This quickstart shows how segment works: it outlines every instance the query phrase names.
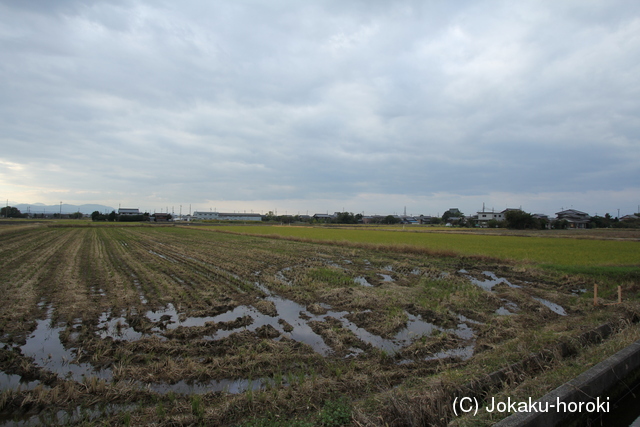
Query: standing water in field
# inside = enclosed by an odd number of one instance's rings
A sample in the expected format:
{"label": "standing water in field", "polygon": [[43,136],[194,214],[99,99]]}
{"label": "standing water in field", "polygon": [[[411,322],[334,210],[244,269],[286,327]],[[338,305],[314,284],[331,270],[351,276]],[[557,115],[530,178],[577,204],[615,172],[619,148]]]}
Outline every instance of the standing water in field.
{"label": "standing water in field", "polygon": [[468,274],[466,270],[462,269],[458,272],[465,275],[471,282],[480,287],[488,291],[492,292],[494,286],[498,284],[503,283],[507,284],[510,288],[520,288],[520,286],[511,284],[507,279],[497,277],[495,273],[488,271],[483,271],[482,274],[488,278],[484,280],[479,280]]}
{"label": "standing water in field", "polygon": [[537,297],[533,297],[533,299],[539,302],[544,305],[552,311],[562,316],[566,316],[566,312],[563,307],[557,304],[542,298]]}
{"label": "standing water in field", "polygon": [[85,377],[94,376],[103,379],[110,379],[112,374],[110,369],[102,369],[96,370],[91,364],[74,362],[76,356],[71,348],[66,350],[60,339],[60,333],[66,328],[62,327],[54,327],[51,323],[51,316],[54,309],[50,305],[45,319],[37,321],[37,326],[33,333],[28,337],[25,344],[20,348],[23,355],[34,359],[34,363],[39,366],[57,374],[63,378],[69,377],[77,381],[81,381]]}

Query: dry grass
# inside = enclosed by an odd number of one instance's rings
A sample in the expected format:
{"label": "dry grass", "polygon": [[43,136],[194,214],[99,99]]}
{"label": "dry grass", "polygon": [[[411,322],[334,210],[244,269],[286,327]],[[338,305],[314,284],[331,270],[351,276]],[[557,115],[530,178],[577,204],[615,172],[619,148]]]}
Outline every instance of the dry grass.
{"label": "dry grass", "polygon": [[[105,415],[108,423],[175,425],[200,423],[226,425],[245,422],[262,413],[287,419],[315,419],[327,401],[343,395],[354,404],[357,422],[376,425],[430,421],[447,416],[446,400],[469,381],[512,363],[583,330],[635,309],[635,305],[593,307],[588,297],[574,296],[570,290],[588,285],[582,277],[543,271],[532,266],[482,257],[460,257],[423,248],[339,242],[321,243],[207,232],[177,227],[31,227],[0,234],[0,287],[5,301],[0,310],[0,370],[40,382],[41,386],[28,390],[2,392],[0,406],[6,412],[38,411],[48,405],[54,410],[101,403],[136,402],[136,409]],[[105,380],[91,375],[83,381],[56,375],[19,351],[45,315],[51,306],[51,325],[62,329],[58,337],[78,362],[112,372]],[[434,324],[438,333],[418,337],[396,352],[382,350],[363,340],[345,321],[389,341],[409,323],[411,315]],[[145,384],[211,383],[216,380],[239,380],[261,381],[262,389],[235,394],[211,392],[200,395],[158,392]],[[277,311],[274,297],[300,305],[309,327],[332,350],[326,357],[288,336],[303,324],[284,320],[285,313]],[[455,332],[462,315],[473,320],[475,355],[467,361],[455,358],[425,359],[434,354],[469,344]],[[193,326],[174,327],[172,315],[160,316],[170,303],[181,319],[219,315],[239,307],[252,307],[251,315]],[[488,269],[521,289],[497,284],[491,294],[470,283],[469,276],[481,279]],[[114,321],[113,328],[139,335],[136,339],[101,338],[100,319]],[[561,317],[530,297],[536,296],[561,304],[570,316]],[[507,299],[521,308],[516,316],[499,316],[494,313]],[[275,319],[285,333],[270,325],[251,329],[259,314]],[[372,286],[366,287],[353,280],[363,276]],[[224,338],[210,340],[214,333],[229,332]]]}

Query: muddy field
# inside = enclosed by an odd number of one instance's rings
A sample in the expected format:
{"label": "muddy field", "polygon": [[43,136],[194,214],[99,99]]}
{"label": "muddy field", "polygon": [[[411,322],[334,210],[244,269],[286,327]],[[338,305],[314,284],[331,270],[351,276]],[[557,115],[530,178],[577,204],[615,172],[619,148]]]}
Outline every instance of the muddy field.
{"label": "muddy field", "polygon": [[[0,316],[0,424],[100,423],[134,425],[244,425],[323,425],[407,425],[403,415],[429,420],[424,407],[432,408],[439,424],[448,424],[452,416],[448,407],[453,393],[472,380],[521,360],[529,355],[573,339],[603,322],[613,322],[616,331],[635,327],[637,283],[622,283],[628,290],[624,304],[593,307],[590,279],[544,272],[530,265],[508,264],[471,257],[438,257],[425,253],[314,244],[172,227],[88,227],[0,226],[0,288],[3,296]],[[522,382],[554,366],[523,369]],[[576,357],[591,343],[580,343],[569,353],[550,358]]]}

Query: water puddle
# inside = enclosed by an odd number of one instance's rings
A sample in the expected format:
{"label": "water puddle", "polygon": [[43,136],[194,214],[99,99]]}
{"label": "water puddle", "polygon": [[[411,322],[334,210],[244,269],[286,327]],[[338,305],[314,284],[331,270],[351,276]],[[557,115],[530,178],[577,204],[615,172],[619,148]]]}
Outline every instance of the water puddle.
{"label": "water puddle", "polygon": [[394,280],[390,275],[384,274],[379,273],[383,280],[383,282],[393,282]]}
{"label": "water puddle", "polygon": [[[449,358],[454,358],[464,360],[462,361],[468,360],[473,356],[475,349],[475,344],[471,344],[465,346],[441,351],[436,353],[431,354],[423,359],[424,361],[441,360]],[[415,363],[415,359],[405,359],[397,363],[399,365],[405,365]]]}
{"label": "water puddle", "polygon": [[143,291],[140,282],[135,274],[131,273],[131,277],[133,278],[133,282],[138,292],[139,296],[139,298],[142,304],[146,304],[149,302],[148,301],[145,296]]}
{"label": "water puddle", "polygon": [[96,289],[95,286],[91,286],[90,289],[90,291],[91,295],[96,297],[98,296],[102,297],[106,296],[106,292],[101,288]]}
{"label": "water puddle", "polygon": [[159,383],[152,383],[145,385],[149,390],[161,394],[166,394],[170,392],[181,394],[204,394],[210,392],[224,392],[232,394],[238,394],[243,393],[249,390],[255,391],[265,388],[268,381],[264,379],[258,379],[254,380],[244,379],[232,380],[225,379],[221,380],[213,380],[209,382],[201,383],[191,383],[183,380],[173,384]]}
{"label": "water puddle", "polygon": [[485,290],[491,292],[494,286],[503,283],[507,284],[510,288],[521,288],[520,286],[512,284],[506,279],[497,277],[494,272],[487,271],[483,271],[482,274],[488,278],[485,280],[479,280],[468,274],[466,270],[462,269],[457,272],[464,274],[471,282]]}
{"label": "water puddle", "polygon": [[98,333],[101,339],[104,339],[110,337],[115,340],[135,341],[141,339],[144,334],[135,330],[134,328],[129,327],[125,318],[121,317],[112,318],[110,312],[104,312],[100,317],[98,321]]}
{"label": "water puddle", "polygon": [[541,303],[547,307],[553,312],[562,316],[566,316],[567,314],[563,307],[557,304],[541,298],[535,297],[532,298]]}
{"label": "water puddle", "polygon": [[475,346],[470,344],[469,346],[461,347],[453,349],[445,350],[434,354],[425,358],[426,361],[433,360],[440,360],[448,358],[458,358],[462,360],[467,360],[471,358],[474,354]]}
{"label": "water puddle", "polygon": [[461,314],[458,314],[457,316],[459,321],[462,323],[469,323],[478,325],[482,325],[483,323],[469,318]]}
{"label": "water puddle", "polygon": [[1,371],[0,372],[0,391],[11,390],[33,390],[40,382],[36,380],[32,381],[24,381],[20,375],[11,374],[7,374]]}
{"label": "water puddle", "polygon": [[[313,321],[323,322],[331,318],[338,320],[360,340],[374,347],[394,354],[421,336],[429,336],[436,331],[451,333],[464,340],[471,340],[475,333],[467,324],[475,323],[461,315],[456,329],[446,329],[425,321],[420,316],[407,313],[408,319],[406,326],[389,339],[374,334],[358,326],[347,318],[349,311],[335,311],[328,304],[316,304],[309,308],[274,294],[268,288],[256,282],[254,286],[266,296],[261,300],[273,303],[276,313],[272,315],[263,314],[255,307],[248,305],[238,307],[216,316],[188,317],[171,303],[162,309],[145,311],[144,315],[150,323],[139,328],[137,324],[129,325],[126,320],[134,318],[135,312],[112,314],[110,310],[99,317],[97,334],[103,339],[110,338],[117,340],[135,341],[147,336],[154,335],[167,340],[163,333],[181,327],[194,327],[211,326],[213,331],[201,339],[218,340],[242,330],[252,331],[265,338],[278,339],[285,337],[308,345],[319,354],[326,356],[332,354],[333,350],[311,326]],[[37,321],[36,328],[20,349],[23,355],[33,358],[34,364],[59,375],[63,378],[81,382],[88,377],[95,377],[109,381],[112,377],[111,369],[96,369],[91,364],[77,362],[77,350],[73,348],[66,349],[59,338],[65,327],[57,327],[51,322],[53,308],[50,304],[46,309],[45,319]],[[264,387],[268,380],[235,379],[231,380],[217,380],[201,383],[191,383],[183,381],[173,384],[139,384],[159,393],[175,392],[180,393],[205,393],[211,391],[225,391],[229,393],[239,393]],[[38,382],[24,382],[19,375],[8,375],[0,372],[0,382],[5,388],[15,389],[19,387],[31,389],[37,386]],[[351,348],[347,357],[354,357],[363,352],[363,349]]]}
{"label": "water puddle", "polygon": [[362,286],[367,287],[373,287],[373,285],[367,281],[365,277],[361,276],[354,278],[353,281]]}
{"label": "water puddle", "polygon": [[168,261],[174,263],[176,263],[179,262],[174,259],[165,255],[161,254],[151,250],[148,251],[148,252],[161,258]]}
{"label": "water puddle", "polygon": [[277,279],[283,283],[290,286],[292,285],[292,282],[288,280],[284,274],[286,272],[291,270],[293,268],[289,267],[286,267],[276,273],[275,275],[276,279]]}
{"label": "water puddle", "polygon": [[502,299],[503,302],[505,302],[505,305],[495,310],[495,314],[500,315],[512,315],[517,313],[515,312],[519,311],[519,309],[516,303],[509,301],[505,299]]}
{"label": "water puddle", "polygon": [[132,404],[103,404],[90,407],[77,406],[74,410],[70,411],[58,410],[60,411],[47,411],[46,409],[39,414],[35,415],[0,415],[0,425],[5,426],[34,426],[57,425],[72,425],[84,422],[90,422],[117,413],[134,410],[139,406]]}
{"label": "water puddle", "polygon": [[372,333],[348,320],[346,316],[351,313],[344,311],[334,311],[326,304],[321,305],[326,312],[322,314],[315,314],[310,312],[303,306],[295,302],[270,293],[267,288],[259,287],[268,296],[264,299],[273,303],[277,312],[277,316],[271,316],[260,313],[254,306],[238,306],[232,310],[209,319],[209,321],[218,323],[235,321],[239,318],[247,316],[253,320],[251,324],[228,330],[217,330],[214,334],[203,338],[210,340],[215,340],[227,337],[240,330],[246,330],[254,332],[262,328],[269,326],[276,330],[278,334],[309,345],[317,352],[325,356],[333,352],[319,334],[315,333],[308,323],[314,321],[323,321],[329,317],[339,320],[345,328],[349,329],[357,337],[362,341],[382,350],[395,353],[416,339],[425,335],[430,335],[436,330],[452,333],[465,340],[471,339],[474,335],[473,330],[464,322],[460,323],[456,329],[445,329],[423,320],[418,316],[407,313],[408,319],[407,326],[400,331],[391,339],[387,339]]}
{"label": "water puddle", "polygon": [[60,339],[60,333],[66,328],[62,327],[53,327],[51,324],[51,315],[53,310],[50,305],[45,319],[37,321],[37,326],[33,333],[28,337],[25,344],[19,348],[24,356],[33,358],[34,364],[57,374],[63,378],[70,378],[76,381],[81,382],[84,377],[94,376],[103,379],[110,379],[112,374],[110,369],[96,370],[91,364],[74,362],[76,358],[72,348],[66,349]]}
{"label": "water puddle", "polygon": [[496,309],[494,313],[498,315],[511,315],[516,314],[511,312],[503,306],[497,309]]}

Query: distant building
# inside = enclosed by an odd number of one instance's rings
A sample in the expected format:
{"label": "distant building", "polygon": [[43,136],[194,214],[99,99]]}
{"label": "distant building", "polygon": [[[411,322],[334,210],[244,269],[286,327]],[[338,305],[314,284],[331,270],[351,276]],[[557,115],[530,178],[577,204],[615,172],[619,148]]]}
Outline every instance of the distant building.
{"label": "distant building", "polygon": [[149,217],[150,221],[157,222],[166,222],[170,221],[171,217],[172,216],[168,213],[156,213]]}
{"label": "distant building", "polygon": [[197,211],[193,213],[192,217],[196,219],[207,220],[218,220],[241,221],[262,221],[262,215],[255,213],[223,213],[215,212]]}
{"label": "distant building", "polygon": [[542,227],[548,229],[552,228],[551,227],[551,221],[549,217],[547,215],[543,214],[533,214],[532,217],[540,221]]}
{"label": "distant building", "polygon": [[433,217],[429,216],[420,215],[418,218],[418,219],[419,224],[431,224],[433,221]]}
{"label": "distant building", "polygon": [[556,213],[556,220],[565,220],[569,223],[569,228],[587,228],[590,221],[590,216],[586,213],[573,209],[569,209]]}
{"label": "distant building", "polygon": [[408,216],[402,215],[404,216],[400,216],[401,223],[404,224],[418,224],[419,222],[420,221],[416,218],[412,216]]}
{"label": "distant building", "polygon": [[139,209],[125,208],[119,208],[118,211],[118,215],[141,215],[139,211]]}
{"label": "distant building", "polygon": [[315,220],[323,222],[330,222],[337,217],[337,215],[321,214],[314,214],[313,217]]}
{"label": "distant building", "polygon": [[478,226],[483,227],[487,227],[488,222],[492,220],[501,221],[505,220],[505,215],[506,211],[498,212],[491,211],[491,212],[486,211],[477,212],[477,220]]}

